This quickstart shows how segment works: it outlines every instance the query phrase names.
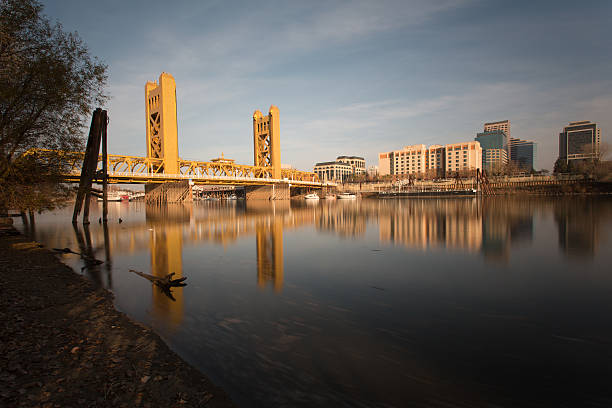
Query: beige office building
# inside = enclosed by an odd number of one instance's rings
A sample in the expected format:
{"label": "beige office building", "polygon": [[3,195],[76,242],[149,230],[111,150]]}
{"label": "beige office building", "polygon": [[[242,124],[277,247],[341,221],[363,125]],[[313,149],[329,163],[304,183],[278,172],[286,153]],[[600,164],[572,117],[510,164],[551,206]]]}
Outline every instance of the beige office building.
{"label": "beige office building", "polygon": [[379,153],[379,155],[378,174],[382,176],[391,174],[391,158],[392,152],[385,152],[383,153]]}
{"label": "beige office building", "polygon": [[336,161],[329,162],[324,162],[316,163],[313,170],[317,175],[320,181],[334,181],[341,182],[346,179],[353,174],[353,168],[350,164],[342,162]]}
{"label": "beige office building", "polygon": [[445,171],[445,162],[446,150],[444,146],[440,145],[433,145],[428,148],[426,159],[427,169],[426,171],[428,178],[433,178],[444,177]]}
{"label": "beige office building", "polygon": [[366,171],[365,159],[363,157],[353,156],[338,156],[336,160],[337,162],[341,162],[349,164],[353,169],[354,174],[358,175],[360,174],[364,174]]}
{"label": "beige office building", "polygon": [[419,145],[405,146],[403,149],[392,152],[392,160],[391,164],[392,168],[392,174],[399,175],[409,175],[424,174],[426,169],[426,164],[427,148],[423,143]]}
{"label": "beige office building", "polygon": [[433,145],[428,148],[423,144],[407,146],[400,150],[389,152],[379,153],[379,174],[404,176],[413,175],[434,178],[447,176],[451,172],[475,170],[482,168],[482,150],[478,142],[466,142],[444,145]]}
{"label": "beige office building", "polygon": [[470,142],[450,144],[445,145],[446,157],[445,173],[447,178],[457,172],[469,171],[473,171],[478,169],[482,169],[482,150],[479,142],[475,141]]}

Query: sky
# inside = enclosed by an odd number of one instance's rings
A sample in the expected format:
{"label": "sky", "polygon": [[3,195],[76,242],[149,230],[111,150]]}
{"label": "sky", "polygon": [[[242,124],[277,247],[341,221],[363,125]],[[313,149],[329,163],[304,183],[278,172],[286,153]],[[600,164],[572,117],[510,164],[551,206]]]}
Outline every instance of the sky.
{"label": "sky", "polygon": [[77,31],[93,54],[108,65],[109,153],[146,156],[144,84],[157,79],[162,71],[173,74],[177,87],[179,150],[181,158],[206,161],[221,155],[243,164],[253,164],[252,115],[255,109],[267,113],[271,104],[280,107],[281,162],[310,172],[316,162],[333,160],[340,155],[364,156],[368,166],[378,164],[378,154],[414,144],[447,144],[473,140],[485,122],[509,119],[512,136],[538,142],[537,168],[551,169],[558,154],[558,134],[570,121],[591,120],[602,127],[602,142],[612,142],[612,1],[521,0],[287,1],[136,1],[43,0],[44,12],[51,20],[61,22],[65,31]]}

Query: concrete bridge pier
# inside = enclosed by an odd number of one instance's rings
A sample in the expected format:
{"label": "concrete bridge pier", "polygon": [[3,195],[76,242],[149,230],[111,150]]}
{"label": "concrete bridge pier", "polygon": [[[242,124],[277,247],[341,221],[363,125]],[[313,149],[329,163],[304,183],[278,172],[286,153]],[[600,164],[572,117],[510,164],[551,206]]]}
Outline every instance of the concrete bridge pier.
{"label": "concrete bridge pier", "polygon": [[278,184],[266,185],[245,186],[245,195],[247,200],[286,200],[290,199],[290,188],[288,183],[276,183]]}
{"label": "concrete bridge pier", "polygon": [[322,187],[321,190],[320,197],[323,198],[328,195],[333,195],[337,194],[337,188],[328,187],[326,186],[327,187]]}
{"label": "concrete bridge pier", "polygon": [[324,193],[324,188],[318,188],[310,186],[306,187],[307,186],[292,186],[291,189],[291,196],[294,198],[303,198],[304,195],[315,192],[316,193],[322,198],[323,197],[324,197],[323,191]]}
{"label": "concrete bridge pier", "polygon": [[170,182],[158,184],[145,184],[145,202],[152,204],[181,203],[186,202],[191,202],[193,198],[191,186],[188,181],[181,181],[177,182]]}

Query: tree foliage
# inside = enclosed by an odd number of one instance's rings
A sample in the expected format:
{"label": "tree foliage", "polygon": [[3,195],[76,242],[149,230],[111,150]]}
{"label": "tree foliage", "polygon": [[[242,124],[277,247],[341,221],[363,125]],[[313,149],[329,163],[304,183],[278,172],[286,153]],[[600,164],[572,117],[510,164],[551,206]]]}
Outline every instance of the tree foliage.
{"label": "tree foliage", "polygon": [[590,158],[578,160],[567,160],[563,158],[559,158],[555,161],[553,172],[556,174],[569,173],[571,174],[582,175],[594,180],[602,180],[609,181],[611,178],[612,165],[610,162],[605,160],[610,152],[609,144],[603,143],[595,149],[593,149],[589,146],[585,147],[584,152],[593,156]]}
{"label": "tree foliage", "polygon": [[61,169],[60,163],[40,162],[35,155],[23,155],[30,149],[37,148],[73,151],[82,149],[84,130],[93,108],[105,102],[106,66],[90,55],[88,49],[76,32],[65,32],[59,23],[52,24],[42,13],[43,6],[36,0],[0,0],[0,208],[17,207],[39,209],[54,201],[50,195],[47,200],[40,196],[63,191],[57,177]]}

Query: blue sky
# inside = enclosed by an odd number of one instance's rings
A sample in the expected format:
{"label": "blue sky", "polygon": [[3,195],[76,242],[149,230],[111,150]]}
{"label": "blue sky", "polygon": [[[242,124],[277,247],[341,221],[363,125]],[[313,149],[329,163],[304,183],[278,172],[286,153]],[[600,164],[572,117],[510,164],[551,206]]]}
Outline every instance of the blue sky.
{"label": "blue sky", "polygon": [[223,153],[240,163],[252,164],[252,113],[256,108],[266,113],[271,104],[279,106],[282,162],[310,171],[315,162],[331,160],[340,155],[363,155],[368,165],[377,164],[377,154],[412,144],[441,144],[473,140],[486,121],[510,119],[512,136],[539,142],[537,168],[551,168],[558,153],[557,134],[571,120],[593,120],[602,126],[603,142],[609,142],[612,128],[612,1],[520,1],[472,0],[243,2],[233,1],[135,1],[43,0],[47,16],[62,23],[66,30],[78,32],[93,53],[109,65],[109,152],[118,154],[145,155],[144,84],[166,70],[176,78],[177,87],[180,157],[206,161]]}

